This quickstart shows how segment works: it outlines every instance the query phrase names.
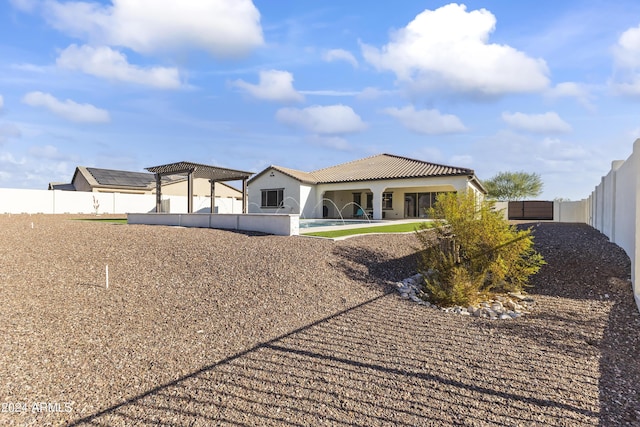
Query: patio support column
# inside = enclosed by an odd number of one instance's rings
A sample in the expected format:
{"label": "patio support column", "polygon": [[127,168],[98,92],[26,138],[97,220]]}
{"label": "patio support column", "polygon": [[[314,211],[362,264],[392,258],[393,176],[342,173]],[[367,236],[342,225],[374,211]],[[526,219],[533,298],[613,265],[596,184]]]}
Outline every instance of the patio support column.
{"label": "patio support column", "polygon": [[215,213],[215,182],[214,180],[210,180],[210,194],[211,202],[210,213],[213,214]]}
{"label": "patio support column", "polygon": [[383,200],[383,193],[386,188],[384,185],[372,185],[370,188],[373,194],[372,206],[373,208],[373,220],[380,220],[384,218],[382,218],[383,206],[382,204]]}
{"label": "patio support column", "polygon": [[161,211],[161,176],[159,173],[155,173],[156,187],[156,213],[160,213]]}
{"label": "patio support column", "polygon": [[242,213],[245,214],[247,213],[247,183],[248,179],[244,177],[242,187]]}

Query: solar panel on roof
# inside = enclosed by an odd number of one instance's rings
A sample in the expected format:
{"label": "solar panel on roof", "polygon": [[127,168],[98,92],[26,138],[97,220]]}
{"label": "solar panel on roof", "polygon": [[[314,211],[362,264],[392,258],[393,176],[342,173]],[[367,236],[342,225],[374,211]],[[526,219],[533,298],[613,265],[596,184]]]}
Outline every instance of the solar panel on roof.
{"label": "solar panel on roof", "polygon": [[134,172],[114,170],[94,168],[87,168],[87,169],[100,185],[110,186],[131,187],[138,187],[145,188],[155,181],[155,176],[151,173]]}

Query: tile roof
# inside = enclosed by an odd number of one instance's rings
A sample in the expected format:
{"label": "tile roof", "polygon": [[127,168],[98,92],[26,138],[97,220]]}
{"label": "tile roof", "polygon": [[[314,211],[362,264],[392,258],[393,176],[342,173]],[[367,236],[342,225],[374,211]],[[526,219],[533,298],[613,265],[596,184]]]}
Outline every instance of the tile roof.
{"label": "tile roof", "polygon": [[317,183],[331,183],[361,181],[393,179],[420,178],[424,177],[470,175],[475,174],[472,169],[444,165],[388,154],[380,154],[369,157],[314,171],[309,174],[315,178]]}
{"label": "tile roof", "polygon": [[316,178],[314,177],[312,173],[305,172],[293,169],[283,167],[279,166],[271,166],[271,168],[279,171],[282,173],[300,181],[304,183],[317,184],[318,182]]}

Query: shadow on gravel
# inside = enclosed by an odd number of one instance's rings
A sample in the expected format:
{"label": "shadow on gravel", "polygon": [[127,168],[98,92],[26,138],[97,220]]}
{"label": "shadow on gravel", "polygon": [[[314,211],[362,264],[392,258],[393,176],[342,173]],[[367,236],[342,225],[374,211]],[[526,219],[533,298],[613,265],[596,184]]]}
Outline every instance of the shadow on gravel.
{"label": "shadow on gravel", "polygon": [[378,285],[389,291],[394,290],[391,282],[416,274],[418,255],[413,254],[398,258],[390,259],[385,259],[382,253],[366,249],[349,246],[337,246],[334,250],[334,254],[338,256],[339,260],[337,267],[350,279],[359,281],[365,283]]}
{"label": "shadow on gravel", "polygon": [[[459,320],[432,310],[426,311],[388,294],[380,296],[210,365],[169,383],[157,387],[85,418],[74,421],[71,425],[294,425],[405,426],[426,425],[597,425],[597,414],[581,400],[572,398],[570,386],[593,390],[592,382],[583,380],[583,372],[562,372],[559,377],[550,378],[545,374],[553,358],[531,354],[523,343],[508,337],[492,336],[482,329],[469,332]],[[489,357],[493,351],[500,352],[501,358]],[[523,366],[523,354],[528,358]]]}

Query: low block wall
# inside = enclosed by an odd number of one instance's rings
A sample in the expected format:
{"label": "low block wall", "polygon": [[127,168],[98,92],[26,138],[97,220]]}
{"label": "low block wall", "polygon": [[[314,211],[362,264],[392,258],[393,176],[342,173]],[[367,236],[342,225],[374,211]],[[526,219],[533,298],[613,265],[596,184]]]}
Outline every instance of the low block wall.
{"label": "low block wall", "polygon": [[554,221],[559,222],[584,223],[589,223],[589,217],[588,215],[589,211],[588,204],[586,200],[582,200],[578,201],[560,201],[554,203]]}
{"label": "low block wall", "polygon": [[299,235],[299,215],[279,214],[204,214],[200,213],[188,214],[142,213],[131,213],[127,215],[127,223],[132,224],[161,225],[174,226],[227,229],[231,230],[263,232],[270,234],[286,236]]}

